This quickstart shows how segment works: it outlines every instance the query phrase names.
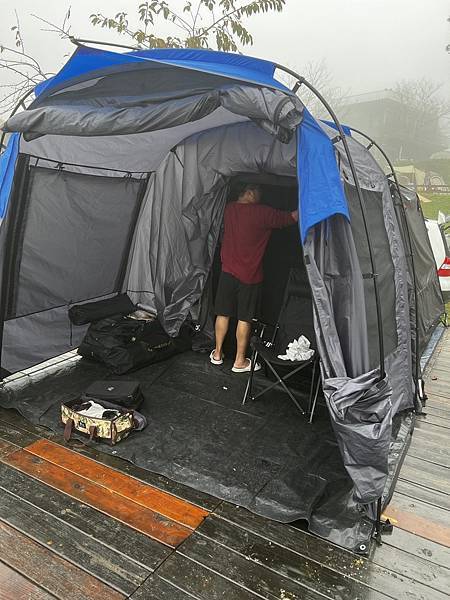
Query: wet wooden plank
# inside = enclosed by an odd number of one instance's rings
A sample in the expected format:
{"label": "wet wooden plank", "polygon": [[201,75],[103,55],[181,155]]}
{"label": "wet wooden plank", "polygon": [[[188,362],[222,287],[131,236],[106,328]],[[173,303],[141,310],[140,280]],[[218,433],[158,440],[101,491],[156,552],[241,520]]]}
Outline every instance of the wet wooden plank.
{"label": "wet wooden plank", "polygon": [[100,451],[94,448],[88,448],[85,447],[76,449],[77,452],[134,478],[140,481],[188,502],[211,513],[221,500],[198,490],[168,479],[162,475],[156,474],[118,457]]}
{"label": "wet wooden plank", "polygon": [[442,385],[449,384],[450,382],[449,370],[448,361],[444,360],[439,360],[431,370],[427,378],[427,383],[430,387],[436,382],[437,384]]}
{"label": "wet wooden plank", "polygon": [[24,577],[0,561],[0,600],[54,600],[54,596],[52,596],[32,583]]}
{"label": "wet wooden plank", "polygon": [[18,446],[2,440],[0,440],[0,458],[9,454],[17,450]]}
{"label": "wet wooden plank", "polygon": [[[447,440],[443,440],[436,442],[436,438],[432,434],[427,431],[421,433],[429,434],[429,438],[425,439],[421,436],[417,435],[419,430],[415,430],[410,446],[408,450],[408,455],[439,465],[443,467],[450,468],[450,446]],[[440,429],[448,435],[450,434],[446,429]]]}
{"label": "wet wooden plank", "polygon": [[[375,564],[401,576],[398,583],[404,598],[415,597],[409,595],[418,592],[417,586],[410,586],[406,577],[424,585],[419,588],[425,598],[434,597],[431,588],[446,595],[450,587],[450,570],[441,565],[435,564],[426,558],[411,554],[390,544],[392,537],[397,537],[398,532],[403,532],[399,529],[395,529],[392,536],[385,536],[381,546],[373,545],[371,559]],[[396,593],[387,580],[383,589],[391,596],[397,598]],[[431,552],[422,546],[421,552]],[[427,546],[432,543],[422,540]],[[412,536],[417,540],[421,539],[416,536]]]}
{"label": "wet wooden plank", "polygon": [[[440,492],[437,490],[432,490],[421,485],[400,479],[398,479],[396,486],[395,491],[411,498],[425,502],[437,507],[450,511],[450,495]],[[450,519],[450,512],[449,514],[449,521]]]}
{"label": "wet wooden plank", "polygon": [[125,525],[119,521],[75,500],[69,496],[50,487],[4,464],[0,464],[0,484],[1,488],[53,516],[105,545],[101,553],[109,555],[109,547],[124,555],[152,572],[171,552],[170,548],[135,530]]}
{"label": "wet wooden plank", "polygon": [[156,574],[151,575],[141,587],[131,596],[131,600],[191,600],[195,597],[169,583]]}
{"label": "wet wooden plank", "polygon": [[[222,565],[222,572],[226,571],[224,577],[212,568],[207,568],[200,563],[192,561],[177,551],[160,567],[157,574],[167,582],[184,591],[189,596],[198,600],[254,600],[267,597],[274,598],[274,596],[267,596],[252,593],[249,589],[240,585],[236,580],[236,567],[231,556],[230,565]],[[321,596],[304,594],[301,600],[324,600]],[[295,596],[284,595],[287,600],[298,600]],[[242,565],[240,570],[244,570],[247,565]],[[148,600],[144,594],[141,600]],[[284,598],[280,593],[277,598]],[[243,578],[238,576],[239,581]]]}
{"label": "wet wooden plank", "polygon": [[[179,552],[185,556],[223,576],[227,576],[240,585],[263,598],[288,598],[294,600],[309,600],[323,598],[339,600],[343,598],[364,600],[385,599],[389,597],[369,588],[364,589],[364,595],[347,595],[332,587],[327,587],[327,583],[332,583],[333,578],[328,578],[328,573],[316,563],[311,563],[309,575],[303,577],[304,571],[291,564],[289,578],[276,570],[280,563],[260,562],[261,556],[253,545],[249,544],[248,550],[244,553],[236,552],[235,548],[231,549],[210,539],[202,537],[198,531],[180,547]],[[347,591],[349,586],[344,586]]]}
{"label": "wet wooden plank", "polygon": [[424,409],[428,417],[429,416],[433,415],[432,416],[441,420],[447,425],[447,421],[450,421],[450,409],[441,408],[437,408],[432,406],[430,406],[427,404]]}
{"label": "wet wooden plank", "polygon": [[398,493],[394,493],[391,502],[384,512],[384,515],[390,519],[394,525],[415,534],[445,546],[450,546],[450,521],[448,511],[442,509]]}
{"label": "wet wooden plank", "polygon": [[450,563],[450,549],[431,541],[396,527],[393,531],[392,535],[385,536],[383,546],[386,545],[393,547],[397,552],[401,551],[406,554],[410,554],[415,561],[417,557],[430,563],[430,570],[434,564],[447,568]]}
{"label": "wet wooden plank", "polygon": [[439,427],[447,429],[450,429],[450,411],[447,419],[440,416],[436,415],[425,407],[425,415],[417,418],[416,423],[416,428],[427,430],[430,427]]}
{"label": "wet wooden plank", "polygon": [[103,545],[92,538],[65,524],[57,519],[0,488],[0,520],[25,534],[43,545],[50,547],[53,552],[96,577],[115,589],[125,594],[131,594],[145,579],[151,572],[123,555]]}
{"label": "wet wooden plank", "polygon": [[31,433],[27,432],[20,428],[10,423],[7,423],[3,421],[0,421],[0,440],[15,444],[20,447],[22,447],[30,444],[37,440],[37,436]]}
{"label": "wet wooden plank", "polygon": [[[360,567],[364,562],[355,555],[348,569],[342,566],[339,572],[324,565],[320,561],[305,557],[301,554],[246,530],[225,520],[212,516],[207,519],[197,531],[197,535],[209,538],[206,547],[208,554],[216,551],[216,545],[220,544],[220,552],[224,552],[224,548],[229,549],[254,566],[255,572],[260,569],[260,579],[267,581],[263,592],[274,594],[277,598],[281,593],[280,589],[284,589],[287,595],[292,594],[296,597],[302,597],[304,587],[334,599],[347,598],[386,598],[386,595],[358,581],[360,574]],[[205,545],[197,538],[183,544],[179,550],[198,561]],[[261,589],[249,588],[261,593]],[[266,570],[270,571],[272,577],[267,574]]]}
{"label": "wet wooden plank", "polygon": [[[141,481],[211,512],[220,502],[219,499],[179,483],[172,481],[161,475],[150,472],[116,456],[103,452],[92,446],[79,446],[71,449],[78,453],[133,477]],[[6,423],[12,424],[16,427],[35,435],[37,439],[42,438],[49,439],[58,444],[65,446],[62,436],[41,427],[37,427],[22,417],[17,411],[0,408],[0,419]],[[29,441],[21,446],[29,445]]]}
{"label": "wet wooden plank", "polygon": [[425,389],[428,397],[427,404],[430,403],[431,405],[435,404],[442,404],[447,407],[448,403],[448,389],[449,383],[438,379],[434,380],[427,379]]}
{"label": "wet wooden plank", "polygon": [[448,433],[447,431],[437,427],[427,426],[425,423],[420,426],[420,422],[418,427],[414,429],[413,435],[413,439],[420,441],[427,445],[431,444],[434,446],[446,446],[448,439]]}
{"label": "wet wooden plank", "polygon": [[174,496],[148,485],[118,471],[112,469],[47,440],[40,440],[24,448],[29,452],[104,488],[155,512],[192,529],[198,527],[209,513],[205,510],[191,504]]}
{"label": "wet wooden plank", "polygon": [[416,558],[400,550],[396,550],[399,557],[398,564],[402,567],[396,570],[384,561],[376,561],[377,554],[368,559],[356,555],[302,530],[271,521],[266,520],[243,509],[224,503],[217,512],[221,518],[259,535],[270,543],[276,543],[295,552],[312,559],[344,576],[365,584],[396,599],[427,598],[428,590],[422,584],[428,585],[428,578],[423,579],[420,572],[416,577],[412,577]]}
{"label": "wet wooden plank", "polygon": [[433,390],[433,383],[427,380],[426,384],[426,388],[427,400],[426,405],[434,406],[433,405],[441,406],[443,409],[448,410],[450,409],[450,400],[448,396],[448,388],[445,394],[437,393]]}
{"label": "wet wooden plank", "polygon": [[171,547],[176,547],[188,536],[192,533],[192,530],[116,494],[75,474],[63,469],[28,452],[21,450],[3,459],[7,464],[76,499],[108,515],[113,517],[135,529]]}
{"label": "wet wooden plank", "polygon": [[58,437],[58,434],[45,427],[33,424],[20,414],[17,410],[11,409],[6,409],[0,406],[0,421],[4,424],[9,424],[26,432],[31,435],[36,439],[42,438],[46,438],[50,439],[54,437]]}
{"label": "wet wooden plank", "polygon": [[447,468],[427,462],[415,457],[406,455],[400,474],[400,478],[445,493],[450,494],[450,480]]}
{"label": "wet wooden plank", "polygon": [[[125,596],[94,577],[65,560],[45,547],[29,538],[11,527],[0,521],[0,549],[2,561],[40,587],[60,600],[106,600],[123,600]],[[15,600],[15,596],[9,600]]]}

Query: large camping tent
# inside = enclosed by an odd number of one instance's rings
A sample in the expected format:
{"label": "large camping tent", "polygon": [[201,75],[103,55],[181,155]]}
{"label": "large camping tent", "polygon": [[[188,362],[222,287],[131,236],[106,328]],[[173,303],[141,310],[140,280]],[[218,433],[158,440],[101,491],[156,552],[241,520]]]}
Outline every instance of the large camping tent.
{"label": "large camping tent", "polygon": [[[344,500],[328,490],[330,503],[351,505],[359,517],[355,527],[337,513],[315,527],[312,508],[309,515],[311,529],[343,545],[366,550],[379,499],[388,500],[402,452],[389,455],[393,437],[409,429],[415,393],[412,342],[416,334],[412,303],[416,303],[402,222],[405,212],[397,213],[388,179],[366,148],[346,132],[345,140],[333,124],[318,123],[294,93],[275,78],[276,64],[243,56],[210,51],[174,50],[135,51],[121,54],[80,45],[58,75],[38,86],[31,106],[7,120],[5,130],[13,133],[1,161],[0,202],[5,216],[0,233],[2,269],[0,320],[1,366],[5,374],[18,372],[78,346],[86,329],[71,327],[67,309],[74,304],[126,291],[132,299],[154,309],[166,331],[175,337],[187,316],[196,319],[210,298],[205,292],[219,237],[223,211],[231,179],[240,176],[288,181],[298,190],[302,257],[320,359],[324,395],[343,463],[354,489]],[[421,343],[428,338],[443,308],[433,280],[428,290],[434,299],[423,304]],[[21,389],[12,404],[21,409]],[[288,520],[305,515],[293,509]]]}

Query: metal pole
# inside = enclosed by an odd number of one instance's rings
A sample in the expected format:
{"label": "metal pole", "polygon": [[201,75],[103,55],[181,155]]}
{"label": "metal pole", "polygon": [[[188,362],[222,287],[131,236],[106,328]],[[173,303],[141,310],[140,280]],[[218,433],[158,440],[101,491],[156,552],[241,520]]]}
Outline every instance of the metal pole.
{"label": "metal pole", "polygon": [[141,50],[144,48],[130,46],[116,43],[99,41],[95,40],[91,40],[76,38],[70,35],[69,39],[73,44],[77,46],[81,46],[85,44],[91,44],[107,46],[116,47],[136,51]]}
{"label": "metal pole", "polygon": [[327,110],[336,126],[345,151],[353,178],[361,210],[368,247],[372,273],[376,308],[379,345],[380,379],[384,379],[385,375],[384,342],[383,328],[379,288],[377,279],[378,275],[376,267],[376,262],[369,232],[366,207],[356,170],[344,131],[336,115],[328,103],[318,90],[303,77],[291,70],[281,65],[277,64],[275,66],[281,70],[296,78],[299,84],[297,89],[303,84],[314,94]]}
{"label": "metal pole", "polygon": [[419,390],[419,367],[420,363],[419,356],[418,315],[418,303],[417,282],[414,257],[410,229],[407,221],[405,208],[402,201],[401,188],[392,163],[387,154],[379,144],[369,136],[363,132],[350,126],[349,129],[366,139],[370,143],[368,149],[374,147],[379,150],[389,167],[396,188],[399,195],[400,204],[407,235],[408,247],[411,259],[414,294],[415,312],[415,351],[414,378],[416,391],[415,398],[415,408],[416,412],[421,412],[422,408]]}

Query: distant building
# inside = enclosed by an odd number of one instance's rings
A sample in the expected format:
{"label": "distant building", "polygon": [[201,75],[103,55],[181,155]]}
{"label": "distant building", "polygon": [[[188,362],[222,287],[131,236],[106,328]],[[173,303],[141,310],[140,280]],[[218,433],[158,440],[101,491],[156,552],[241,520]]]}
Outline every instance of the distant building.
{"label": "distant building", "polygon": [[422,115],[401,103],[396,97],[392,90],[383,90],[375,92],[356,95],[347,97],[343,102],[341,117],[345,123],[360,130],[374,138],[376,142],[380,144],[393,161],[404,160],[412,161],[428,159],[433,153],[443,150],[446,146],[442,142],[442,136],[438,118],[424,119]]}

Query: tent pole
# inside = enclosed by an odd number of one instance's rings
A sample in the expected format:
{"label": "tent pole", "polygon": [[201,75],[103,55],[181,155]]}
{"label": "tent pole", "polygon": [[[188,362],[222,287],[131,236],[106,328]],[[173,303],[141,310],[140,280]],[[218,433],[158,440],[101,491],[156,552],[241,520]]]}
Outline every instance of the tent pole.
{"label": "tent pole", "polygon": [[115,47],[136,51],[141,50],[144,48],[130,46],[116,43],[94,40],[82,39],[73,37],[75,36],[70,36],[69,39],[73,44],[80,47],[86,44],[91,44]]}
{"label": "tent pole", "polygon": [[361,131],[352,127],[349,127],[350,130],[361,136],[370,142],[368,149],[374,147],[379,150],[389,167],[396,188],[399,195],[401,210],[407,234],[408,249],[410,254],[411,259],[414,293],[415,315],[415,355],[414,374],[413,374],[415,385],[415,407],[416,413],[420,414],[423,408],[419,385],[419,369],[420,363],[419,359],[418,314],[418,303],[417,282],[415,266],[415,261],[410,230],[406,216],[406,211],[402,201],[401,187],[398,180],[394,167],[389,157],[380,145],[368,135]]}
{"label": "tent pole", "polygon": [[377,318],[379,345],[380,380],[384,379],[385,375],[384,340],[380,298],[378,282],[377,280],[378,276],[372,242],[370,237],[365,203],[357,175],[356,169],[350,151],[346,137],[341,124],[333,110],[329,104],[316,88],[303,77],[299,75],[290,69],[279,64],[275,64],[276,67],[283,71],[296,78],[298,83],[297,90],[301,85],[305,85],[318,99],[326,109],[330,115],[339,133],[339,141],[342,141],[354,182],[362,214],[372,272]]}

